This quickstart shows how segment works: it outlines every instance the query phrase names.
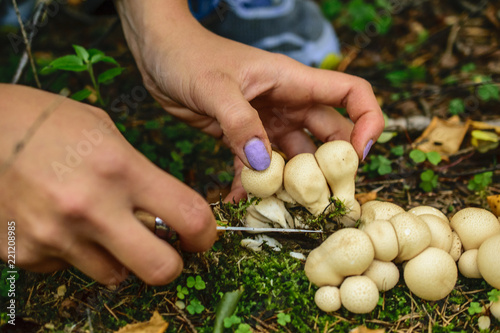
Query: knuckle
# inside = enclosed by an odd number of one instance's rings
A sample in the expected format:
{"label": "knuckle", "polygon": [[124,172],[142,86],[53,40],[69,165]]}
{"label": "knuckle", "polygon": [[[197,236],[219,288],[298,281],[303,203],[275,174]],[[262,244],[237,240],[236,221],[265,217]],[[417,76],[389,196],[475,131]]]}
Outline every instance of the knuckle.
{"label": "knuckle", "polygon": [[101,148],[93,159],[92,163],[92,167],[96,174],[100,177],[106,179],[110,179],[120,177],[126,174],[128,167],[128,159],[126,155],[123,150],[115,145],[110,146]]}
{"label": "knuckle", "polygon": [[64,217],[62,218],[78,219],[86,216],[88,209],[91,205],[91,200],[90,196],[83,192],[79,191],[75,193],[71,193],[71,191],[67,191],[62,195],[56,195],[54,199],[54,203],[55,207],[59,213]]}

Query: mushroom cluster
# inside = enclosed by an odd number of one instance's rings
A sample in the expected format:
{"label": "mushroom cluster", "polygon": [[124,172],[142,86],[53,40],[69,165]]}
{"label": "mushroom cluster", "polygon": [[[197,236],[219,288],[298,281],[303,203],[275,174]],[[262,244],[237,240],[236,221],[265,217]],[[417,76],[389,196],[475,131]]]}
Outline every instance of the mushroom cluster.
{"label": "mushroom cluster", "polygon": [[[335,307],[325,303],[328,298],[318,297],[317,305],[322,309],[340,308],[339,303],[353,313],[369,313],[377,306],[378,291],[388,291],[399,282],[399,269],[397,265],[402,263],[405,283],[413,293],[423,299],[433,301],[443,299],[454,289],[458,276],[458,269],[463,276],[470,278],[483,278],[493,287],[500,288],[500,263],[497,257],[500,252],[500,220],[488,210],[477,208],[466,208],[456,213],[450,221],[439,209],[428,206],[420,206],[407,211],[393,203],[377,201],[370,201],[361,206],[360,222],[359,229],[351,228],[344,228],[331,235],[317,248],[310,252],[305,265],[305,272],[310,281],[319,287],[318,291],[322,294],[329,290],[341,289],[339,294],[334,297]],[[492,302],[490,312],[494,315],[500,306]]]}
{"label": "mushroom cluster", "polygon": [[295,221],[286,208],[285,204],[289,206],[300,205],[307,209],[312,215],[317,216],[328,211],[330,200],[332,196],[344,203],[347,213],[340,221],[346,226],[352,227],[359,218],[360,214],[360,206],[355,197],[355,177],[359,162],[357,153],[349,142],[337,140],[322,144],[314,154],[306,153],[299,154],[290,159],[286,164],[283,158],[277,151],[272,152],[270,167],[263,171],[256,171],[244,166],[241,175],[242,184],[249,197],[257,197],[261,199],[257,204],[253,204],[248,208],[244,224],[248,227],[276,227],[285,228],[304,227],[299,221]]}

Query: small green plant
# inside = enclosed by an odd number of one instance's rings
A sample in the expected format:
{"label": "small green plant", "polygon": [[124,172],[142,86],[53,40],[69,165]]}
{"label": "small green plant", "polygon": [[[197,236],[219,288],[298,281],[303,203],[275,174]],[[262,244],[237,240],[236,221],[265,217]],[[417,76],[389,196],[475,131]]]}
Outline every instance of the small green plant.
{"label": "small green plant", "polygon": [[279,312],[277,316],[277,322],[282,326],[286,326],[288,322],[289,323],[291,322],[291,318],[290,314],[285,314],[287,313]]}
{"label": "small green plant", "polygon": [[500,290],[494,289],[487,293],[489,301],[494,302],[500,301]]}
{"label": "small green plant", "polygon": [[183,299],[189,294],[189,290],[187,288],[180,285],[177,285],[177,297],[182,300]]}
{"label": "small green plant", "polygon": [[197,314],[201,314],[205,308],[198,299],[192,299],[186,309],[191,315]]}
{"label": "small green plant", "polygon": [[438,165],[441,161],[441,157],[440,154],[434,151],[428,152],[426,153],[418,149],[415,149],[410,152],[409,157],[417,164],[425,162],[426,160],[430,162],[430,163],[434,165]]}
{"label": "small green plant", "polygon": [[[86,71],[89,75],[98,101],[103,107],[105,104],[100,91],[100,85],[110,83],[113,79],[124,71],[124,68],[120,67],[114,58],[105,55],[102,51],[95,49],[85,49],[84,47],[77,45],[73,45],[76,54],[63,56],[54,60],[47,66],[42,69],[40,73],[45,75],[52,73],[58,70],[76,72],[81,72]],[[96,77],[93,66],[101,62],[108,63],[114,65],[114,67],[101,73]],[[88,97],[92,94],[91,90],[85,88],[71,95],[71,98],[80,101]]]}
{"label": "small green plant", "polygon": [[474,176],[469,182],[467,188],[472,191],[477,192],[484,192],[488,186],[492,183],[492,180],[493,172],[489,171],[489,172],[480,173],[475,175]]}
{"label": "small green plant", "polygon": [[370,157],[370,162],[364,165],[363,170],[364,171],[369,173],[372,177],[377,175],[377,174],[382,176],[391,173],[392,171],[391,161],[385,157],[381,155],[374,155]]}
{"label": "small green plant", "polygon": [[236,315],[233,314],[232,316],[224,318],[224,327],[226,328],[230,328],[234,325],[239,325],[241,322],[241,318]]}
{"label": "small green plant", "polygon": [[456,98],[449,101],[448,112],[452,115],[459,115],[464,113],[466,108],[464,100],[460,98]]}
{"label": "small green plant", "polygon": [[187,279],[186,283],[188,288],[193,288],[193,287],[197,290],[202,290],[206,288],[206,284],[205,283],[200,275],[197,275],[195,279],[193,276],[189,276]]}
{"label": "small green plant", "polygon": [[485,102],[494,101],[500,101],[500,89],[498,85],[492,81],[491,76],[478,75],[473,77],[473,81],[477,83],[482,83],[477,89],[477,95],[479,99]]}
{"label": "small green plant", "polygon": [[475,302],[471,302],[468,309],[468,312],[471,316],[475,314],[479,314],[482,313],[483,309],[483,307],[479,304],[481,303]]}
{"label": "small green plant", "polygon": [[438,183],[438,176],[431,170],[426,170],[421,173],[420,177],[421,181],[419,185],[419,186],[422,190],[426,192],[430,192],[437,187]]}
{"label": "small green plant", "polygon": [[252,332],[251,327],[249,324],[241,323],[240,325],[239,323],[237,330],[236,329],[235,333],[250,333]]}
{"label": "small green plant", "polygon": [[417,81],[421,81],[425,80],[426,75],[426,71],[425,67],[421,66],[417,67],[413,66],[408,67],[403,69],[394,70],[389,72],[384,77],[390,82],[392,86],[396,87],[400,87],[402,85],[406,83]]}
{"label": "small green plant", "polygon": [[397,145],[399,146],[395,146],[390,149],[391,154],[392,154],[399,157],[404,155],[404,147],[401,145]]}

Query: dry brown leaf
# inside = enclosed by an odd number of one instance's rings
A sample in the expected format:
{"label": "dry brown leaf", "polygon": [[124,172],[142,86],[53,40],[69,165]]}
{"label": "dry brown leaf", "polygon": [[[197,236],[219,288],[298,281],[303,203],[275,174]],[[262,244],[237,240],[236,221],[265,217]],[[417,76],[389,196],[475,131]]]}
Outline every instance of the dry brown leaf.
{"label": "dry brown leaf", "polygon": [[138,323],[134,324],[128,324],[114,333],[164,333],[168,326],[168,324],[156,310],[152,316],[150,320],[147,322]]}
{"label": "dry brown leaf", "polygon": [[487,201],[489,205],[490,209],[495,216],[499,217],[500,215],[500,195],[492,195],[487,197]]}
{"label": "dry brown leaf", "polygon": [[365,193],[361,193],[355,194],[355,198],[359,203],[361,205],[369,201],[375,200],[377,197],[377,192],[375,191],[370,191],[372,192]]}
{"label": "dry brown leaf", "polygon": [[415,148],[416,148],[425,152],[435,151],[439,153],[444,160],[448,160],[448,156],[452,155],[458,151],[467,132],[471,122],[468,119],[464,125],[456,115],[447,120],[445,120],[434,117],[429,125],[419,138],[415,142]]}
{"label": "dry brown leaf", "polygon": [[477,121],[473,121],[471,122],[471,126],[473,129],[482,130],[493,130],[498,134],[500,135],[500,127],[498,126],[491,125],[487,123]]}
{"label": "dry brown leaf", "polygon": [[351,330],[350,333],[385,333],[385,329],[370,329],[363,325],[364,326],[359,326]]}

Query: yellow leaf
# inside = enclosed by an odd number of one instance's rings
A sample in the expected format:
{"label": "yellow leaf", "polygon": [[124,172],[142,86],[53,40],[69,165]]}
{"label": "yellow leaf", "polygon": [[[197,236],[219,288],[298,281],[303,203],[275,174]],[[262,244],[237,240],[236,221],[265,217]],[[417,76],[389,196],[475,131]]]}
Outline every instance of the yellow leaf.
{"label": "yellow leaf", "polygon": [[471,133],[472,137],[478,140],[493,142],[498,142],[499,140],[499,138],[497,134],[493,132],[478,130],[473,130]]}
{"label": "yellow leaf", "polygon": [[495,216],[499,217],[500,215],[500,195],[493,195],[487,197],[487,201],[489,205],[490,209]]}
{"label": "yellow leaf", "polygon": [[152,315],[151,319],[147,322],[138,323],[134,324],[128,324],[114,333],[164,333],[168,326],[168,324],[156,310]]}
{"label": "yellow leaf", "polygon": [[370,329],[363,325],[364,326],[359,326],[351,330],[350,333],[385,333],[385,329]]}

